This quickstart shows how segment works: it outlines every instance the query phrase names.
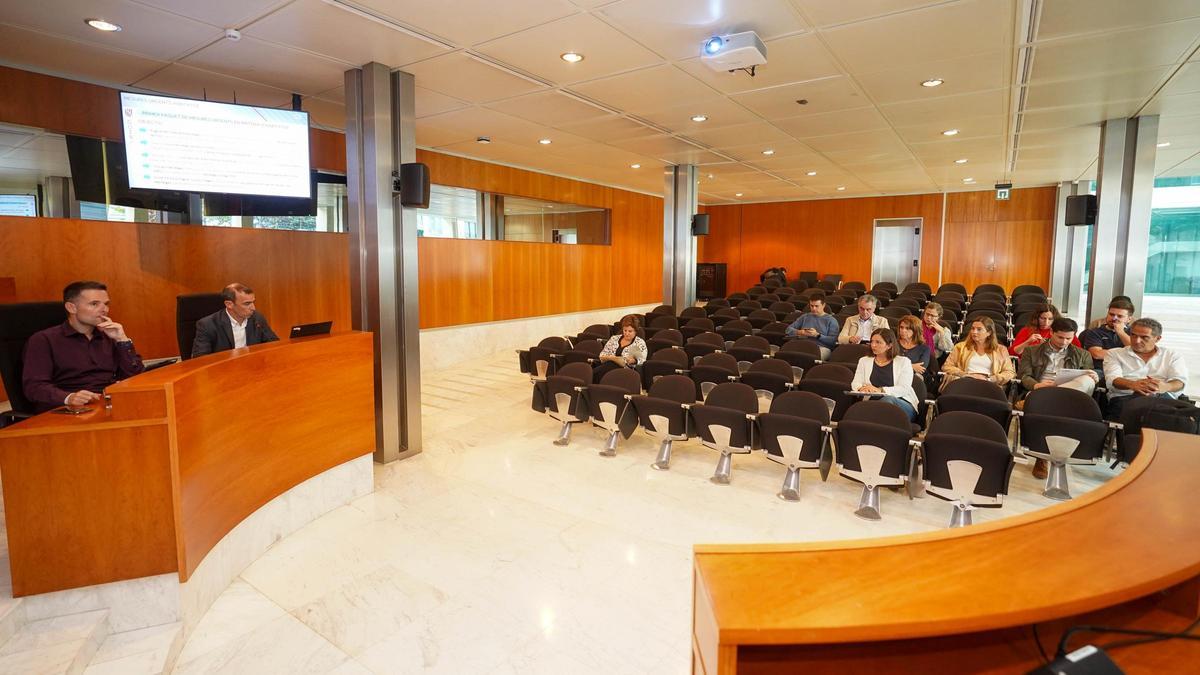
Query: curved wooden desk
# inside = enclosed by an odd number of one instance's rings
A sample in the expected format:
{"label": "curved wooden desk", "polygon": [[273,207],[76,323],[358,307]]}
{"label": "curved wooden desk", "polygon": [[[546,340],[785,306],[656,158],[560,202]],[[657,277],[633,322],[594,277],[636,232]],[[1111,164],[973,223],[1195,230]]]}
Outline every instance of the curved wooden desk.
{"label": "curved wooden desk", "polygon": [[271,343],[209,355],[142,374],[108,387],[112,409],[99,406],[79,417],[47,413],[0,431],[0,462],[14,595],[19,596],[174,572],[185,582],[212,547],[236,525],[267,502],[313,476],[375,450],[372,335],[368,333],[348,332],[327,336]]}
{"label": "curved wooden desk", "polygon": [[[1200,437],[1147,431],[1141,453],[1129,468],[1100,488],[1067,502],[1023,515],[962,529],[886,538],[796,545],[696,546],[694,568],[693,671],[698,673],[849,672],[871,669],[887,672],[1027,672],[1041,663],[1031,626],[1042,625],[1041,640],[1051,655],[1064,629],[1081,623],[1178,631],[1200,615],[1200,524],[1189,498],[1200,479]],[[1200,643],[1175,641],[1118,652],[1118,662],[1125,668],[1164,665],[1169,673],[1187,663],[1200,664]],[[1073,646],[1115,639],[1089,635],[1074,639]]]}

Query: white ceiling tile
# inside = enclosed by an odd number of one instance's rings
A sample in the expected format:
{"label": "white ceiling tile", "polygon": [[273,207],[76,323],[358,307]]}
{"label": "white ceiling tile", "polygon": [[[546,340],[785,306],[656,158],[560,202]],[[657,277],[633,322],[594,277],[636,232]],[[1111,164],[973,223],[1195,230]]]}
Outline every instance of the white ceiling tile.
{"label": "white ceiling tile", "polygon": [[0,60],[11,65],[24,65],[94,81],[125,85],[132,83],[167,65],[167,63],[99,46],[93,43],[66,39],[0,24]]}
{"label": "white ceiling tile", "polygon": [[1098,149],[1101,135],[1100,125],[1094,125],[1044,131],[1023,130],[1019,137],[1019,147],[1024,148],[1051,146],[1078,146]]}
{"label": "white ceiling tile", "polygon": [[343,103],[312,97],[307,97],[302,102],[302,109],[310,114],[311,122],[325,127],[342,130],[346,129],[346,118],[345,107]]}
{"label": "white ceiling tile", "polygon": [[724,93],[733,93],[766,88],[791,83],[818,79],[842,74],[825,48],[815,34],[808,33],[780,38],[767,42],[767,63],[756,67],[754,77],[743,71],[730,72],[712,69],[698,57],[691,58],[678,64],[681,68]]}
{"label": "white ceiling tile", "polygon": [[855,74],[888,69],[943,59],[997,51],[1011,44],[1013,15],[1012,0],[964,0],[891,15],[827,30],[823,35],[832,52]]}
{"label": "white ceiling tile", "polygon": [[1005,136],[965,139],[936,143],[913,144],[911,148],[914,155],[927,165],[951,164],[954,160],[962,158],[968,159],[968,164],[1003,160],[1007,144]]}
{"label": "white ceiling tile", "polygon": [[578,145],[563,147],[552,146],[547,149],[550,154],[563,160],[595,166],[600,166],[612,169],[629,170],[630,164],[641,164],[640,172],[653,173],[661,164],[650,155],[633,152],[601,143],[588,143]]}
{"label": "white ceiling tile", "polygon": [[545,89],[544,85],[506,72],[496,67],[470,57],[466,53],[456,52],[405,66],[404,71],[414,74],[417,85],[461,100],[478,103],[512,97]]}
{"label": "white ceiling tile", "polygon": [[[639,117],[674,131],[690,135],[700,134],[718,128],[745,124],[760,121],[759,116],[747,110],[740,105],[725,97],[720,97],[702,102],[675,106],[662,110],[640,112]],[[699,114],[705,115],[708,119],[702,122],[694,122],[691,117]]]}
{"label": "white ceiling tile", "polygon": [[[746,145],[721,148],[721,152],[736,160],[743,162],[750,162],[759,167],[799,168],[820,157],[808,145],[792,140],[787,140],[782,142],[764,143],[754,143]],[[773,150],[775,154],[768,156],[763,154],[763,150]]]}
{"label": "white ceiling tile", "polygon": [[613,146],[646,156],[659,157],[669,153],[684,153],[698,150],[695,146],[673,136],[661,135],[650,136],[611,142]]}
{"label": "white ceiling tile", "polygon": [[447,0],[443,2],[414,2],[410,0],[357,0],[363,5],[410,26],[417,27],[429,34],[446,39],[460,46],[470,46],[555,20],[577,12],[578,8],[564,0],[523,0],[499,5],[489,0]]}
{"label": "white ceiling tile", "polygon": [[1143,0],[1139,1],[1119,0],[1045,0],[1042,5],[1038,31],[1038,39],[1047,39],[1109,31],[1136,26],[1170,22],[1200,16],[1200,5],[1193,0]]}
{"label": "white ceiling tile", "polygon": [[244,34],[318,53],[356,66],[376,61],[394,67],[445,53],[447,48],[390,28],[383,24],[340,9],[322,0],[296,0],[285,7],[248,26],[243,30]]}
{"label": "white ceiling tile", "polygon": [[[513,34],[478,46],[476,50],[506,64],[555,83],[566,84],[599,78],[625,71],[661,63],[662,59],[633,40],[589,14],[577,14]],[[575,52],[584,56],[583,60],[576,63],[567,63],[560,56],[567,52]]]}
{"label": "white ceiling tile", "polygon": [[641,124],[623,117],[602,117],[574,123],[563,123],[557,127],[576,135],[600,142],[612,141],[633,138],[653,133],[653,130]]}
{"label": "white ceiling tile", "polygon": [[1010,105],[1008,88],[890,104],[880,106],[881,110],[891,123],[898,127],[926,124],[940,124],[945,128],[951,128],[969,124],[974,118],[984,116],[1007,115]]}
{"label": "white ceiling tile", "polygon": [[1194,63],[1188,63],[1178,70],[1174,74],[1164,87],[1162,93],[1167,95],[1193,93],[1200,91],[1200,64]]}
{"label": "white ceiling tile", "polygon": [[760,144],[767,145],[777,143],[786,143],[791,141],[789,135],[769,123],[758,122],[713,129],[704,129],[686,134],[688,137],[718,149],[744,146],[748,144]]}
{"label": "white ceiling tile", "polygon": [[906,11],[928,5],[936,4],[945,0],[856,0],[850,3],[843,0],[793,0],[807,18],[816,25],[826,27]]}
{"label": "white ceiling tile", "polygon": [[442,141],[434,145],[471,141],[481,136],[489,137],[495,142],[503,141],[512,145],[526,148],[526,152],[542,152],[545,148],[537,143],[539,139],[548,137],[563,145],[582,143],[586,140],[564,132],[555,132],[541,125],[485,108],[465,108],[465,109],[417,119],[418,140],[425,145],[431,144],[421,139],[422,132],[428,133],[430,138],[436,138]]}
{"label": "white ceiling tile", "polygon": [[925,166],[925,173],[938,184],[961,186],[964,178],[971,177],[975,178],[977,183],[985,184],[993,178],[1004,174],[1004,165],[1002,161],[984,162],[972,165],[955,165],[931,167]]}
{"label": "white ceiling tile", "polygon": [[305,95],[318,93],[343,84],[346,64],[313,55],[307,53],[244,36],[238,41],[222,40],[188,56],[181,63]]}
{"label": "white ceiling tile", "polygon": [[718,93],[703,83],[672,65],[663,65],[576,85],[571,89],[590,98],[634,114],[644,111],[661,110],[673,106],[713,100],[719,97]]}
{"label": "white ceiling tile", "polygon": [[167,11],[208,23],[214,26],[240,28],[247,21],[267,13],[271,8],[286,4],[291,0],[206,0],[199,2],[192,0],[136,0],[140,4],[153,6]]}
{"label": "white ceiling tile", "polygon": [[[788,85],[732,95],[733,100],[768,119],[778,119],[857,108],[870,102],[858,92],[848,77],[835,77],[826,79]],[[807,100],[806,104],[797,104],[798,100]]]}
{"label": "white ceiling tile", "polygon": [[1026,112],[1022,114],[1022,131],[1033,131],[1094,125],[1109,119],[1128,117],[1137,109],[1141,102],[1140,100],[1130,100],[1041,110]]}
{"label": "white ceiling tile", "polygon": [[1141,114],[1160,114],[1165,118],[1179,116],[1190,116],[1200,109],[1200,92],[1167,96],[1159,96],[1154,99]]}
{"label": "white ceiling tile", "polygon": [[599,117],[612,117],[611,113],[579,100],[566,95],[557,90],[550,90],[499,101],[488,104],[489,108],[541,124],[556,126]]}
{"label": "white ceiling tile", "polygon": [[804,139],[820,136],[876,130],[888,128],[888,123],[874,106],[854,109],[775,120],[776,126],[797,138]]}
{"label": "white ceiling tile", "polygon": [[415,87],[414,97],[415,107],[415,116],[419,118],[438,114],[467,107],[470,103],[421,87]]}
{"label": "white ceiling tile", "polygon": [[804,30],[808,27],[786,0],[739,0],[735,3],[711,2],[696,2],[692,0],[625,0],[605,7],[601,13],[635,39],[667,58],[677,60],[699,55],[703,41],[715,35],[725,35],[753,30],[764,40]]}
{"label": "white ceiling tile", "polygon": [[722,156],[718,155],[713,152],[696,148],[690,148],[677,151],[661,153],[654,156],[657,158],[673,164],[687,164],[704,165],[726,161]]}
{"label": "white ceiling tile", "polygon": [[[1010,56],[1008,50],[948,59],[941,59],[866,73],[854,73],[856,79],[866,93],[879,105],[904,101],[920,101],[948,96],[1002,88],[1008,85]],[[943,79],[944,83],[937,87],[923,87],[920,83],[933,78]]]}
{"label": "white ceiling tile", "polygon": [[806,139],[806,143],[814,149],[820,152],[833,152],[851,150],[862,150],[900,152],[907,150],[891,129],[880,129],[868,131],[817,137]]}
{"label": "white ceiling tile", "polygon": [[5,131],[0,131],[0,148],[4,148],[0,152],[7,152],[8,149],[19,147],[33,140],[37,135],[36,131],[25,132]]}
{"label": "white ceiling tile", "polygon": [[196,99],[224,102],[234,102],[267,107],[277,107],[289,104],[291,99],[290,92],[205,70],[178,64],[172,64],[135,83],[137,87],[167,94]]}
{"label": "white ceiling tile", "polygon": [[[985,115],[963,116],[963,123],[933,122],[908,126],[896,126],[896,133],[906,142],[911,144],[932,143],[948,143],[957,140],[995,136],[1007,133],[1008,115]],[[958,128],[959,134],[948,138],[941,133],[949,128]]]}
{"label": "white ceiling tile", "polygon": [[[1186,51],[1200,33],[1200,18],[1130,30],[1097,39],[1091,37],[1040,43],[1035,47],[1031,83],[1083,78],[1107,73],[1151,68],[1176,63],[1184,57]],[[1113,45],[1120,45],[1120,49],[1114,49]]]}
{"label": "white ceiling tile", "polygon": [[1144,99],[1156,90],[1169,71],[1169,67],[1160,67],[1146,70],[1106,74],[1098,77],[1031,85],[1027,87],[1025,109],[1029,110],[1092,103],[1100,103],[1110,100]]}

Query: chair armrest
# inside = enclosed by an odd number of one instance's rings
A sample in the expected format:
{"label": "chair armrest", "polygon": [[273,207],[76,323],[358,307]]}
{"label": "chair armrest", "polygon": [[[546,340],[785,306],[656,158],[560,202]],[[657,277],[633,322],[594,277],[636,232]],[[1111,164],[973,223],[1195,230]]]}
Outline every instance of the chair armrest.
{"label": "chair armrest", "polygon": [[694,404],[690,404],[682,403],[680,405],[682,409],[690,411]]}
{"label": "chair armrest", "polygon": [[876,392],[846,391],[842,392],[846,395],[857,396],[865,398],[879,397],[882,398],[887,394]]}
{"label": "chair armrest", "polygon": [[577,392],[582,392],[586,391],[587,387],[585,386],[577,386],[572,388]]}

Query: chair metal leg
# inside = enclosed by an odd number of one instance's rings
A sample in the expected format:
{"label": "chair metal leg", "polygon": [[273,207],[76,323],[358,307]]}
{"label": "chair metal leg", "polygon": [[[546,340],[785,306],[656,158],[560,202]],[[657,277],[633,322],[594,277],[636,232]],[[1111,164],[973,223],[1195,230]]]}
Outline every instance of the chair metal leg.
{"label": "chair metal leg", "polygon": [[662,441],[660,448],[655,461],[652,465],[652,469],[663,471],[669,470],[670,464],[672,445],[672,440],[668,438]]}
{"label": "chair metal leg", "polygon": [[949,526],[952,528],[969,526],[973,524],[972,514],[975,509],[968,504],[965,504],[957,501],[952,508],[952,515]]}
{"label": "chair metal leg", "polygon": [[555,445],[560,446],[565,446],[569,444],[571,429],[571,422],[564,422],[558,438],[554,442]]}
{"label": "chair metal leg", "polygon": [[1051,461],[1044,490],[1042,494],[1049,499],[1060,500],[1070,500],[1072,497],[1069,491],[1067,470],[1067,466],[1064,463]]}
{"label": "chair metal leg", "polygon": [[869,520],[881,520],[881,515],[879,509],[879,486],[865,485],[864,486],[860,499],[859,509],[854,512],[856,516]]}
{"label": "chair metal leg", "polygon": [[710,478],[710,482],[720,485],[728,485],[730,482],[731,466],[731,453],[722,450],[714,475]]}
{"label": "chair metal leg", "polygon": [[598,453],[600,456],[607,457],[614,457],[616,454],[616,448],[619,436],[619,431],[614,429],[611,433],[606,443],[605,448]]}
{"label": "chair metal leg", "polygon": [[776,496],[781,499],[787,501],[800,501],[799,488],[800,477],[799,468],[789,467],[786,474],[780,491]]}

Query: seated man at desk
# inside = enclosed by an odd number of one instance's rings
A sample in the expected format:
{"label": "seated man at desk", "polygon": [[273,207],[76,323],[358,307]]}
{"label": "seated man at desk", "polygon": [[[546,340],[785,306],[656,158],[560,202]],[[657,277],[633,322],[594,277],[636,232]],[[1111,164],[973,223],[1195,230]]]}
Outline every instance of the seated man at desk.
{"label": "seated man at desk", "polygon": [[143,372],[144,366],[122,326],[109,318],[110,299],[105,284],[94,281],[76,281],[64,288],[63,299],[69,317],[65,323],[45,329],[31,336],[26,345],[23,358],[23,391],[39,413],[64,405],[78,407],[100,399],[104,388],[119,380]]}
{"label": "seated man at desk", "polygon": [[199,320],[196,325],[196,334],[192,351],[192,357],[279,340],[263,316],[256,311],[254,290],[240,283],[233,283],[226,286],[221,293],[225,308]]}

